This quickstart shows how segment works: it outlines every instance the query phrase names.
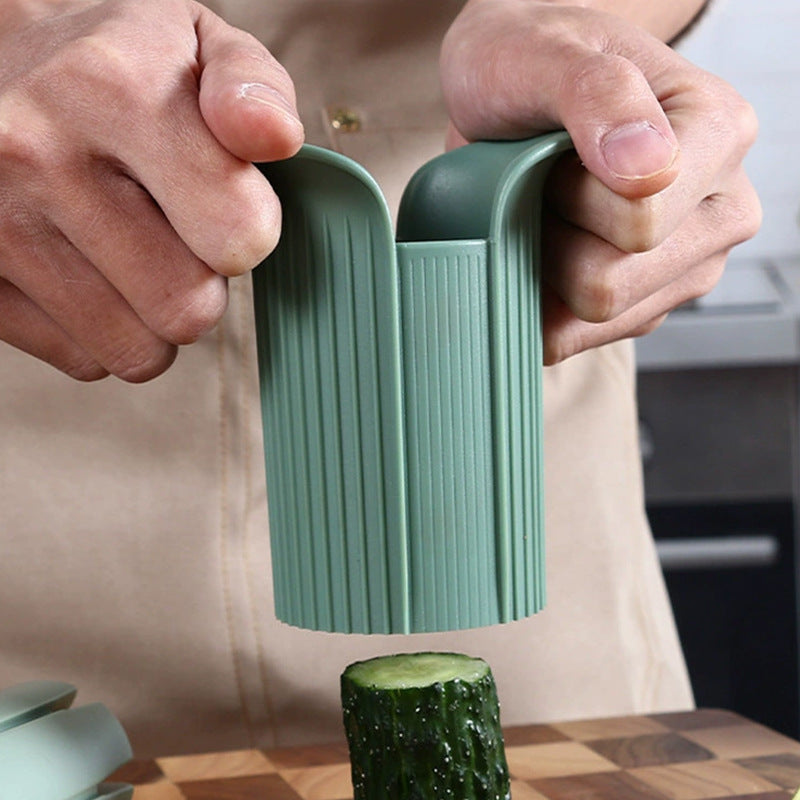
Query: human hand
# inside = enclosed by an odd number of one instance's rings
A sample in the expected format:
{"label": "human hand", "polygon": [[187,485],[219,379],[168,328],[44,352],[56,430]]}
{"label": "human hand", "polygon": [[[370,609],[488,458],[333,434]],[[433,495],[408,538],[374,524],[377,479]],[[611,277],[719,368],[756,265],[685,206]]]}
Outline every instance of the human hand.
{"label": "human hand", "polygon": [[54,4],[29,0],[0,0],[0,12],[9,12],[0,28],[0,338],[77,378],[88,381],[111,373],[134,383],[156,377],[173,362],[178,345],[192,342],[218,322],[227,303],[227,277],[242,274],[259,263],[276,245],[280,225],[280,206],[270,187],[252,162],[289,158],[302,144],[303,132],[296,112],[293,86],[286,73],[254,38],[234,29],[192,0],[65,0]]}
{"label": "human hand", "polygon": [[441,65],[443,88],[451,117],[450,146],[469,140],[523,138],[562,127],[570,132],[577,154],[558,161],[548,180],[543,235],[543,303],[545,364],[553,364],[590,347],[652,331],[675,306],[707,293],[718,281],[731,247],[755,234],[760,224],[760,205],[741,163],[756,135],[757,123],[751,107],[726,83],[689,63],[661,41],[619,17],[590,9],[533,0],[470,0],[444,39]]}

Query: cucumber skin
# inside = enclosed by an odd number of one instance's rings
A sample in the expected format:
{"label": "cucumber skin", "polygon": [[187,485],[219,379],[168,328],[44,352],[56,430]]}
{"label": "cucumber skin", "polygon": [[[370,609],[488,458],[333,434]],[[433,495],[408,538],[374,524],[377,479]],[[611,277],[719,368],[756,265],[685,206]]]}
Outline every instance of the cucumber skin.
{"label": "cucumber skin", "polygon": [[510,783],[500,722],[496,688],[491,672],[473,683],[455,680],[420,688],[380,689],[360,686],[348,679],[346,670],[341,679],[343,718],[350,751],[354,800],[510,800]]}

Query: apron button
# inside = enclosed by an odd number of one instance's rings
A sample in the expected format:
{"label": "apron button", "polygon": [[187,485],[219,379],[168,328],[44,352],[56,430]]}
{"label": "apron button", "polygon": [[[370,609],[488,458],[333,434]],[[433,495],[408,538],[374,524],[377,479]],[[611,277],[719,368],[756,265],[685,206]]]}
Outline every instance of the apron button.
{"label": "apron button", "polygon": [[351,133],[358,132],[362,126],[362,121],[360,115],[352,109],[339,107],[331,110],[330,115],[330,124],[336,130],[343,133]]}

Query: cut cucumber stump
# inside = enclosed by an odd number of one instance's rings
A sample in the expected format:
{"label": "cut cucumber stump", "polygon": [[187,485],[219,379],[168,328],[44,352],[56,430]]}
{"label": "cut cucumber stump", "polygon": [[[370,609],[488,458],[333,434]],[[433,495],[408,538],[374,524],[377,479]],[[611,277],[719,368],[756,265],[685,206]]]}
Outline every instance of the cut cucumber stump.
{"label": "cut cucumber stump", "polygon": [[352,664],[341,675],[343,718],[350,751],[354,800],[509,800],[510,784],[500,720],[496,687],[489,665],[481,659],[454,653],[413,653],[380,657]]}

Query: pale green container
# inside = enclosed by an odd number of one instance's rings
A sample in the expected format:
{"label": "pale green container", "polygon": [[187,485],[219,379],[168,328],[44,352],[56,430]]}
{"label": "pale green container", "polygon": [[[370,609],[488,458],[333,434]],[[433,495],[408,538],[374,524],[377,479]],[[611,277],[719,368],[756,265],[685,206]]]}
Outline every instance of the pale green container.
{"label": "pale green container", "polygon": [[538,261],[542,186],[554,156],[572,147],[566,133],[557,133],[526,142],[478,143],[450,152],[424,166],[410,182],[402,201],[395,238],[387,205],[376,182],[355,161],[310,145],[289,161],[260,166],[280,197],[284,215],[281,241],[275,252],[253,273],[276,609],[279,619],[299,627],[340,632],[405,633],[477,627],[510,621],[536,613],[544,603],[540,294]]}
{"label": "pale green container", "polygon": [[0,691],[0,800],[131,800],[134,788],[127,784],[105,782],[107,777],[131,758],[132,753],[126,734],[117,720],[104,705],[97,703],[75,708],[70,707],[76,695],[75,686],[55,681],[32,681]]}

